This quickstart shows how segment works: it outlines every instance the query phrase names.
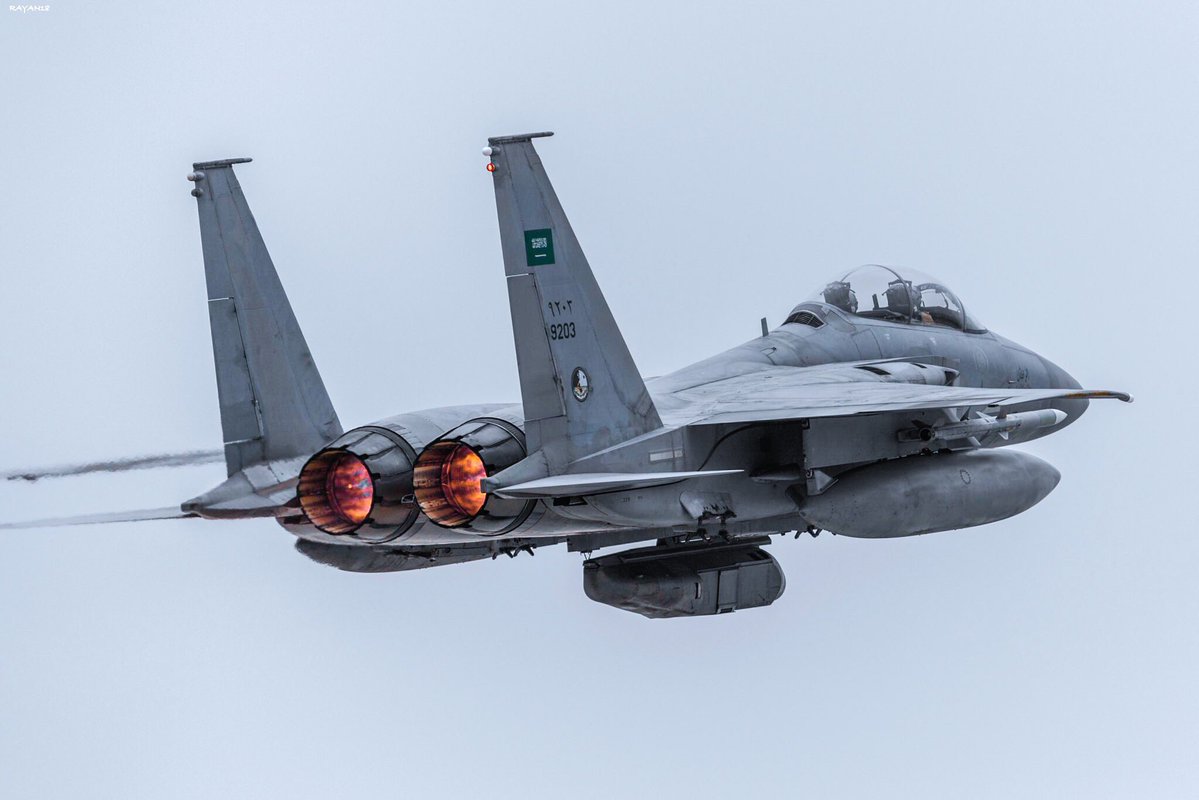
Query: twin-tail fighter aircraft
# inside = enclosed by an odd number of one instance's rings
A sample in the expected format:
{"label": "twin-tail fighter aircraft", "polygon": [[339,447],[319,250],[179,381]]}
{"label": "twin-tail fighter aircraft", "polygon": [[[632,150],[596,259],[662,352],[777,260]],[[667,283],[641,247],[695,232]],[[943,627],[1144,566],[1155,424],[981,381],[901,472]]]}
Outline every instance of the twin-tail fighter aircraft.
{"label": "twin-tail fighter aircraft", "polygon": [[[709,615],[772,604],[784,591],[784,573],[763,547],[774,533],[826,532],[864,538],[900,537],[977,526],[1020,514],[1045,498],[1060,481],[1056,468],[1011,447],[1071,425],[1095,398],[1132,399],[1119,392],[1085,390],[1059,366],[985,328],[947,286],[913,270],[868,265],[840,276],[793,310],[781,326],[733,349],[647,382],[640,374],[534,147],[535,134],[495,137],[483,151],[493,179],[522,400],[419,410],[346,430],[338,419],[233,170],[240,159],[196,163],[189,177],[198,207],[228,480],[175,508],[36,522],[24,525],[195,517],[210,519],[272,518],[297,537],[296,549],[315,561],[353,572],[400,571],[517,554],[564,543],[578,553],[644,541],[652,544],[583,561],[584,590],[591,599],[652,618]],[[203,454],[133,459],[122,466],[143,467],[205,459]],[[25,479],[89,470],[85,467],[8,475]]]}

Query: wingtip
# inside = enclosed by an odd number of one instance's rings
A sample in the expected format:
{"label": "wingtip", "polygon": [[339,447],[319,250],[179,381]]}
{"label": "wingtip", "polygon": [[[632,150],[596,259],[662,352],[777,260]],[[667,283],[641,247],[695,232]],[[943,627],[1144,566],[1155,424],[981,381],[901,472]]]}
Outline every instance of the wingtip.
{"label": "wingtip", "polygon": [[213,169],[227,167],[237,164],[250,163],[254,159],[247,157],[234,158],[197,162],[193,162],[193,170]]}
{"label": "wingtip", "polygon": [[551,131],[538,132],[512,135],[506,135],[487,138],[489,145],[496,145],[526,141],[536,138],[552,137],[555,134]]}
{"label": "wingtip", "polygon": [[1066,399],[1116,399],[1126,403],[1132,403],[1134,400],[1130,394],[1123,392],[1108,390],[1084,390],[1065,395]]}

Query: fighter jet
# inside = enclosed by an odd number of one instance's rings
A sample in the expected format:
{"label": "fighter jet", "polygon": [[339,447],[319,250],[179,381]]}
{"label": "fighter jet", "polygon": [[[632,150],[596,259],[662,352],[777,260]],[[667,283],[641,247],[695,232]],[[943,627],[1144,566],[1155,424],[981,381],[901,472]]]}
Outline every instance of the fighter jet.
{"label": "fighter jet", "polygon": [[[1063,429],[1081,416],[1094,398],[1132,399],[1121,392],[1087,390],[1050,360],[987,329],[946,285],[912,269],[870,265],[842,274],[795,308],[781,325],[744,344],[664,376],[646,381],[639,372],[533,144],[548,132],[490,138],[483,152],[494,189],[521,392],[520,402],[489,402],[414,411],[345,430],[330,400],[234,172],[246,159],[197,162],[190,175],[199,218],[228,480],[176,507],[28,524],[47,524],[194,517],[209,519],[271,518],[296,537],[296,549],[315,561],[353,572],[399,571],[528,553],[553,544],[583,553],[584,592],[593,600],[655,618],[708,615],[770,605],[784,592],[784,573],[763,547],[774,534],[807,532],[869,538],[902,537],[978,526],[1017,515],[1043,500],[1060,481],[1054,466],[1012,447]],[[132,468],[208,458],[201,454],[127,461]],[[84,467],[16,473],[24,478],[88,471]],[[647,546],[591,558],[601,548],[649,542]]]}

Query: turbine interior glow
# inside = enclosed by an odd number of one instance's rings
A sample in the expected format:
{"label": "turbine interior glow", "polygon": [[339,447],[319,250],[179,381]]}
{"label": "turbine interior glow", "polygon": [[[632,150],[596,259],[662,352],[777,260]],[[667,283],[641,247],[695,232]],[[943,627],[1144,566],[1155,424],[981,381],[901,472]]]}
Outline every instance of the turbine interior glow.
{"label": "turbine interior glow", "polygon": [[347,453],[341,456],[329,471],[327,479],[326,494],[331,507],[335,514],[348,524],[359,525],[366,520],[373,504],[374,494],[373,482],[369,471],[365,464],[355,456]]}
{"label": "turbine interior glow", "polygon": [[321,451],[307,462],[299,475],[297,494],[300,506],[306,518],[321,531],[332,534],[349,534],[359,529],[370,516],[375,500],[374,479],[364,461],[352,452],[337,447]]}
{"label": "turbine interior glow", "polygon": [[481,488],[480,482],[489,473],[480,453],[470,445],[450,439],[443,439],[430,444],[417,459],[414,475],[414,491],[416,500],[423,513],[434,523],[443,527],[460,527],[470,524],[482,511],[489,497]]}
{"label": "turbine interior glow", "polygon": [[470,517],[476,516],[482,509],[488,496],[480,488],[480,481],[487,476],[486,469],[480,456],[473,449],[466,445],[458,445],[442,465],[441,476],[441,484],[446,500],[460,512]]}

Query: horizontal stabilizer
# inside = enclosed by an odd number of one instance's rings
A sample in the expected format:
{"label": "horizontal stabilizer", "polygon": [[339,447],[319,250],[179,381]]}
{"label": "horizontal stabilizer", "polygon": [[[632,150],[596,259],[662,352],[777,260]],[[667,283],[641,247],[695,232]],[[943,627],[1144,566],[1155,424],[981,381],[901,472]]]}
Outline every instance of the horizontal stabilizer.
{"label": "horizontal stabilizer", "polygon": [[643,473],[588,473],[556,475],[493,490],[498,496],[519,499],[535,499],[580,496],[665,485],[692,478],[724,476],[742,473],[743,470],[703,470],[697,471]]}
{"label": "horizontal stabilizer", "polygon": [[19,529],[45,527],[57,527],[90,524],[99,524],[189,518],[197,515],[185,512],[178,506],[164,508],[115,512],[7,523],[0,523],[0,529]]}

